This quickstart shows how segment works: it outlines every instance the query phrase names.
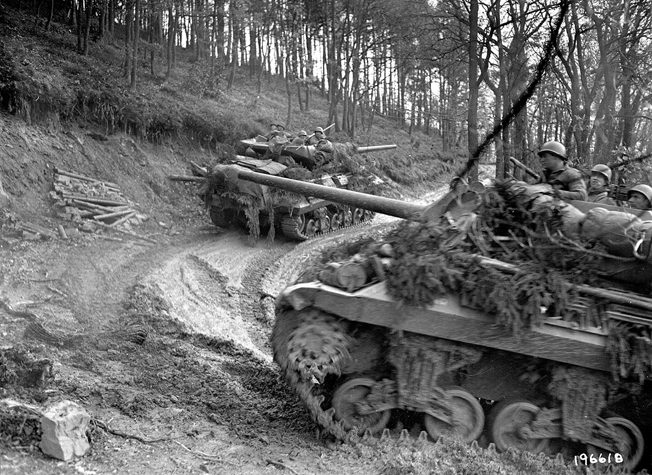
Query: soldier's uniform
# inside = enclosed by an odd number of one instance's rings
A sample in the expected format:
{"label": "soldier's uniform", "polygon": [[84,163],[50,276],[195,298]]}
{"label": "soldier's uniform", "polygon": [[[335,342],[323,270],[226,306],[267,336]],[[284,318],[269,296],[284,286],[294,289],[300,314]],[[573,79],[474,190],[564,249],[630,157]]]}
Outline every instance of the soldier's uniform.
{"label": "soldier's uniform", "polygon": [[573,200],[578,200],[585,201],[587,198],[587,190],[581,174],[577,169],[564,165],[564,167],[555,171],[544,170],[543,175],[543,181],[553,186],[558,192],[562,199]]}
{"label": "soldier's uniform", "polygon": [[302,146],[300,145],[305,145],[305,144],[307,137],[307,133],[303,130],[301,130],[297,136],[293,139],[292,144],[293,145]]}
{"label": "soldier's uniform", "polygon": [[587,193],[586,186],[579,171],[567,165],[567,159],[566,148],[560,143],[556,141],[549,141],[542,146],[538,154],[542,161],[544,170],[541,178],[541,182],[550,184],[559,194],[562,199],[569,200],[578,200],[585,201],[587,198]]}
{"label": "soldier's uniform", "polygon": [[608,196],[608,187],[611,180],[612,174],[610,167],[604,164],[597,164],[592,168],[589,182],[588,195],[587,201],[590,202],[609,205],[616,205],[615,201]]}
{"label": "soldier's uniform", "polygon": [[589,190],[588,195],[587,201],[590,202],[608,205],[616,205],[614,200],[608,196],[608,191],[593,190]]}

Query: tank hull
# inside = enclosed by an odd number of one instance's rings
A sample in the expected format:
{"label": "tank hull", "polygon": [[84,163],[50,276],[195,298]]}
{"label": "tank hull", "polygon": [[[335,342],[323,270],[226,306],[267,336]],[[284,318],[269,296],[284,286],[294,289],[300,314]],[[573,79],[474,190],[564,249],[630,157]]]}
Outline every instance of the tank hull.
{"label": "tank hull", "polygon": [[[212,172],[213,179],[215,183],[206,199],[209,213],[214,224],[220,227],[236,226],[251,229],[251,220],[255,218],[258,228],[265,230],[277,229],[286,237],[292,240],[302,241],[347,226],[359,224],[373,218],[373,212],[361,206],[341,204],[335,201],[312,196],[311,192],[316,186],[327,198],[334,192],[347,191],[348,179],[346,175],[325,175],[309,183],[275,176],[287,168],[275,161],[240,157],[236,164],[216,166]],[[290,188],[277,187],[275,180],[290,184]],[[290,190],[286,193],[278,192],[283,189]],[[357,193],[365,198],[371,196]]]}
{"label": "tank hull", "polygon": [[[557,318],[547,318],[524,334],[516,336],[495,324],[495,318],[478,308],[468,308],[456,295],[447,294],[426,307],[400,305],[388,294],[385,283],[381,281],[352,292],[318,282],[298,284],[286,288],[277,299],[277,320],[272,336],[274,355],[286,378],[304,401],[314,419],[331,435],[345,440],[355,434],[388,432],[388,422],[406,411],[420,413],[429,437],[454,436],[467,441],[475,440],[485,432],[500,450],[517,449],[570,455],[579,442],[582,451],[626,454],[623,466],[633,468],[642,462],[645,439],[639,427],[650,414],[642,415],[626,395],[619,402],[607,401],[605,394],[611,386],[612,365],[607,352],[608,336],[606,329]],[[608,312],[609,318],[637,319],[652,328],[652,315],[615,303]],[[638,406],[650,406],[652,396],[648,393]],[[609,410],[618,410],[619,417],[605,417]],[[651,388],[647,380],[644,393]]]}

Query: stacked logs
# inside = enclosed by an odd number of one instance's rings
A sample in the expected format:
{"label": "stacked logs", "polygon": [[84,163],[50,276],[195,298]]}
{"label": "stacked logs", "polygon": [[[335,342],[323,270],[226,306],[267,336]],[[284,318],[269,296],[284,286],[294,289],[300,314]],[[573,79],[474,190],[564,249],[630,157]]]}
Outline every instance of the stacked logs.
{"label": "stacked logs", "polygon": [[138,224],[141,220],[136,211],[122,194],[118,186],[113,183],[92,178],[55,168],[54,183],[54,190],[50,195],[63,210],[59,216],[80,223],[83,219],[92,220],[97,224],[115,227],[125,224]]}

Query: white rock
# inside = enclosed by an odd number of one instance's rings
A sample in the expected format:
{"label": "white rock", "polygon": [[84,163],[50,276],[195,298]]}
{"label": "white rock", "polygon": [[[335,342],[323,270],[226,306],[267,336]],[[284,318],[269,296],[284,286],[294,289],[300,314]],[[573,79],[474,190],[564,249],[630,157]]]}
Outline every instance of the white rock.
{"label": "white rock", "polygon": [[45,454],[55,458],[67,461],[76,456],[82,456],[89,450],[90,446],[86,433],[90,420],[90,416],[83,407],[71,401],[61,401],[47,408],[41,418],[42,438],[39,446]]}

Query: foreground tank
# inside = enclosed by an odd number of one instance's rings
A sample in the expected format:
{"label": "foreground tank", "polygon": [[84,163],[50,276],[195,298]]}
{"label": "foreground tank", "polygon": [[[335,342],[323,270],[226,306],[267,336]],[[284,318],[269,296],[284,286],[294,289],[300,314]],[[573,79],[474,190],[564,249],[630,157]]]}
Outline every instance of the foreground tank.
{"label": "foreground tank", "polygon": [[[272,335],[274,357],[289,383],[302,398],[315,421],[329,434],[341,439],[365,433],[386,433],[398,427],[423,428],[433,440],[445,435],[468,441],[489,439],[500,450],[516,449],[572,456],[582,454],[613,465],[631,469],[640,464],[645,453],[644,430],[648,431],[651,402],[650,379],[652,364],[652,299],[617,284],[575,285],[510,263],[478,254],[449,253],[453,250],[474,248],[463,238],[479,239],[476,231],[464,226],[465,218],[473,214],[461,199],[448,208],[445,221],[456,221],[454,225],[408,224],[385,243],[371,242],[345,261],[322,264],[316,280],[290,286],[278,297],[276,322]],[[557,294],[543,300],[537,290],[541,280],[553,280]],[[443,245],[437,250],[404,241],[424,236]],[[440,270],[461,260],[474,273],[466,275],[458,267],[449,273]],[[514,297],[513,307],[498,319],[495,309]],[[495,240],[484,249],[506,247],[508,241],[492,234]],[[526,309],[532,319],[518,324],[517,308]],[[492,282],[493,276],[506,276],[509,286]],[[415,266],[428,271],[415,277]],[[485,286],[484,299],[474,287]],[[406,204],[404,216],[416,211]],[[411,248],[413,261],[406,260]]]}

